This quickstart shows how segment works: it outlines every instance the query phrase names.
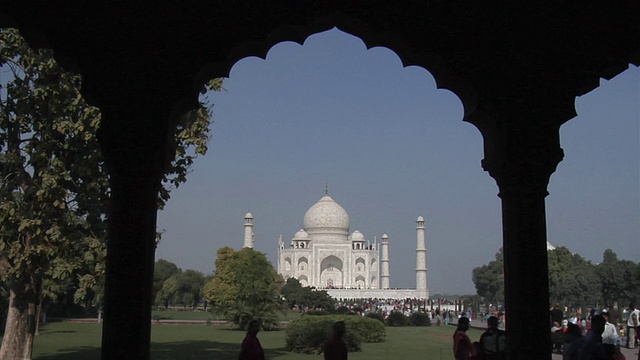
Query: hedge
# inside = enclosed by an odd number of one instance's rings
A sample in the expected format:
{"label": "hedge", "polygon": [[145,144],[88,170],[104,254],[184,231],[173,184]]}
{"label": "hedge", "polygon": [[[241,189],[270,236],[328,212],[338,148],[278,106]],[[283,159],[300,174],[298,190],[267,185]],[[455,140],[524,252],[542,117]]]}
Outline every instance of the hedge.
{"label": "hedge", "polygon": [[384,325],[386,325],[384,316],[382,314],[373,312],[370,312],[365,315],[366,317],[374,319],[380,322]]}
{"label": "hedge", "polygon": [[386,322],[388,326],[397,327],[401,327],[410,325],[409,318],[406,316],[401,312],[391,312],[388,317],[387,316]]}
{"label": "hedge", "polygon": [[417,312],[413,312],[409,317],[409,321],[411,325],[416,326],[431,326],[431,323],[429,315],[425,313]]}
{"label": "hedge", "polygon": [[286,340],[285,348],[289,351],[300,353],[315,354],[322,353],[324,344],[332,335],[333,324],[338,321],[344,321],[346,326],[346,332],[343,339],[347,347],[350,352],[356,352],[361,350],[360,344],[363,342],[382,342],[386,334],[385,327],[378,321],[369,318],[357,316],[334,315],[324,316],[311,316],[304,316],[290,323],[286,330]]}

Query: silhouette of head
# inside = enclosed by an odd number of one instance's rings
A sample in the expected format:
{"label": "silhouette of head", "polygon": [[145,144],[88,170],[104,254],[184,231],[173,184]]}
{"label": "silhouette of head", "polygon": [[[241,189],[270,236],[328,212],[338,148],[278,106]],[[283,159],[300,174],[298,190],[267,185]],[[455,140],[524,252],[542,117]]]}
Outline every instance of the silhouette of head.
{"label": "silhouette of head", "polygon": [[567,327],[567,334],[575,337],[579,337],[583,334],[581,334],[581,330],[579,326],[577,324],[569,323]]}
{"label": "silhouette of head", "polygon": [[595,315],[592,317],[591,324],[591,330],[598,334],[602,334],[604,330],[606,321],[604,317],[601,315]]}
{"label": "silhouette of head", "polygon": [[461,330],[465,331],[469,329],[469,320],[468,318],[463,316],[459,318],[457,328],[459,329],[457,330]]}
{"label": "silhouette of head", "polygon": [[260,330],[260,326],[261,328],[260,322],[257,320],[253,320],[249,323],[248,328],[248,333],[255,334],[257,334]]}
{"label": "silhouette of head", "polygon": [[488,318],[487,322],[489,329],[497,329],[498,325],[498,319],[496,316],[492,316]]}

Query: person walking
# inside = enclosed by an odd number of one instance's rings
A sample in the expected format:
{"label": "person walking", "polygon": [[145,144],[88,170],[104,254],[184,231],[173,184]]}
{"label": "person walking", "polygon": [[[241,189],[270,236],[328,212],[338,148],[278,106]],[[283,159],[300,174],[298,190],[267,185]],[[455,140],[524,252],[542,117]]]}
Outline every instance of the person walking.
{"label": "person walking", "polygon": [[502,360],[506,359],[506,344],[505,331],[498,329],[498,318],[494,316],[490,316],[487,321],[488,328],[481,336],[479,341],[481,351],[478,357],[481,360]]}
{"label": "person walking", "polygon": [[324,360],[348,360],[348,349],[346,345],[343,340],[343,337],[346,331],[345,321],[339,321],[333,324],[333,334],[325,344],[324,347]]}
{"label": "person walking", "polygon": [[453,351],[455,360],[470,360],[472,356],[475,356],[475,352],[471,341],[465,332],[470,328],[469,319],[463,316],[458,319],[457,327],[453,335]]}
{"label": "person walking", "polygon": [[256,320],[252,320],[249,324],[247,333],[241,344],[241,350],[238,359],[241,360],[265,360],[265,356],[264,351],[257,336],[260,329],[260,322]]}
{"label": "person walking", "polygon": [[602,314],[606,321],[604,330],[602,334],[602,340],[604,344],[609,344],[613,345],[617,347],[619,339],[617,328],[611,321],[609,312],[604,309]]}
{"label": "person walking", "polygon": [[626,347],[633,350],[636,346],[637,331],[640,324],[640,310],[636,309],[635,303],[630,303],[629,308],[629,312],[626,324],[626,329],[625,333],[626,337]]}

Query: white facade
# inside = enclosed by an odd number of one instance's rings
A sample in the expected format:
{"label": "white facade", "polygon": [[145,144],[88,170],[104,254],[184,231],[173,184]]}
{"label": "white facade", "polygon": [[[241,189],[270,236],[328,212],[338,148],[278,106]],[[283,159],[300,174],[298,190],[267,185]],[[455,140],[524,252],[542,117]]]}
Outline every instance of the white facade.
{"label": "white facade", "polygon": [[[416,260],[416,289],[394,289],[390,287],[389,260],[389,236],[383,234],[381,248],[375,241],[371,243],[359,230],[349,232],[350,220],[346,211],[328,195],[325,189],[325,195],[304,214],[303,228],[296,232],[289,245],[285,245],[281,235],[278,244],[278,256],[277,271],[286,279],[293,277],[299,280],[302,285],[327,290],[330,295],[336,298],[428,298],[424,222],[422,217],[418,217]],[[245,247],[253,247],[253,217],[249,212],[245,218]]]}
{"label": "white facade", "polygon": [[324,289],[378,289],[380,276],[379,261],[379,256],[376,244],[366,241],[364,236],[359,230],[349,233],[350,221],[347,212],[326,193],[320,200],[307,211],[304,217],[304,227],[294,235],[289,246],[285,246],[283,240],[279,239],[278,262],[277,270],[285,279],[293,277],[299,280],[303,286],[311,286]]}

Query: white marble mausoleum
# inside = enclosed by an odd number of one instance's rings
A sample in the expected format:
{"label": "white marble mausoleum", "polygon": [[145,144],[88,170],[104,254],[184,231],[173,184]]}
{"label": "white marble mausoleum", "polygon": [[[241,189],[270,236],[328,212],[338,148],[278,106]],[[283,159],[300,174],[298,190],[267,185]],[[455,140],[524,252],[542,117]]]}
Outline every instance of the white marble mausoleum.
{"label": "white marble mausoleum", "polygon": [[[389,238],[386,233],[382,235],[381,242],[366,240],[364,234],[358,230],[350,231],[350,221],[348,213],[329,194],[325,188],[325,195],[316,203],[308,209],[304,216],[303,227],[295,233],[289,245],[285,245],[281,234],[278,243],[277,271],[286,279],[293,277],[299,280],[302,285],[325,290],[334,298],[412,298],[427,299],[429,295],[427,284],[426,251],[424,218],[420,215],[417,220],[416,257],[416,289],[395,289],[390,287],[389,258]],[[245,217],[245,232],[244,247],[253,247],[254,242],[253,223],[253,214],[247,213]]]}

